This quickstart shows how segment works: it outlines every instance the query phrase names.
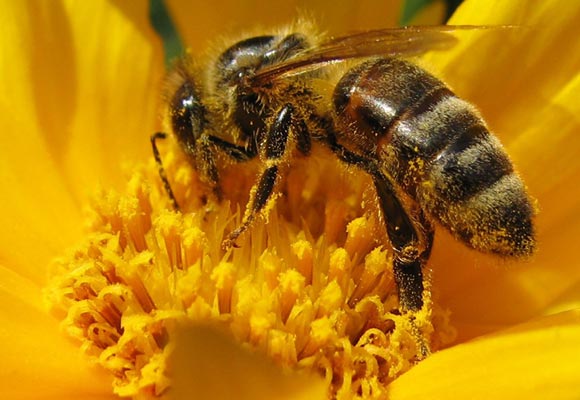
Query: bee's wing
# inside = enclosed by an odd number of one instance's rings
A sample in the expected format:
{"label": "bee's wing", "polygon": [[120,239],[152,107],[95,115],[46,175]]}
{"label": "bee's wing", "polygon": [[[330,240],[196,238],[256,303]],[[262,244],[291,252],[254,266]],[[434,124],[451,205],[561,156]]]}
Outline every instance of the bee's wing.
{"label": "bee's wing", "polygon": [[417,55],[432,50],[440,50],[449,48],[457,42],[456,38],[451,32],[458,30],[466,30],[488,28],[479,26],[446,26],[415,26],[364,31],[329,39],[313,49],[309,49],[284,62],[262,68],[253,79],[256,84],[263,84],[283,76],[301,73],[318,68],[326,64],[356,58],[361,58],[377,56],[408,56]]}

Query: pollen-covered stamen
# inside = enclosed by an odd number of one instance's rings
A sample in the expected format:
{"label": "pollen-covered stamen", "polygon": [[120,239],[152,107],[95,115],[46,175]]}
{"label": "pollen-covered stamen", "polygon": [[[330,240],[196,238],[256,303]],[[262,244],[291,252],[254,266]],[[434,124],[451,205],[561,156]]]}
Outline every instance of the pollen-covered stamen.
{"label": "pollen-covered stamen", "polygon": [[[85,244],[68,256],[54,262],[55,274],[47,293],[55,311],[66,313],[63,323],[66,330],[73,336],[81,340],[83,349],[90,355],[97,357],[99,363],[109,370],[115,378],[115,390],[117,394],[131,396],[144,390],[160,395],[165,389],[161,379],[153,385],[145,383],[143,372],[145,368],[152,369],[152,364],[163,351],[169,339],[166,323],[167,319],[175,319],[165,303],[173,298],[166,290],[160,289],[166,286],[173,268],[155,268],[154,257],[158,254],[164,253],[158,244],[160,239],[156,235],[155,223],[152,219],[150,199],[140,176],[136,175],[129,184],[126,196],[121,196],[110,193],[101,196],[94,204],[94,216],[91,222],[92,231],[85,240]],[[172,238],[170,234],[162,237],[168,243]]]}
{"label": "pollen-covered stamen", "polygon": [[[244,202],[224,190],[233,204],[199,200],[205,193],[203,187],[194,184],[195,179],[185,160],[170,157],[166,167],[176,194],[186,213],[168,211],[169,204],[153,165],[134,175],[124,194],[102,193],[94,203],[90,231],[85,240],[74,252],[54,262],[54,275],[47,294],[53,309],[62,316],[65,330],[81,341],[81,348],[114,376],[114,391],[121,396],[158,397],[168,392],[172,382],[165,365],[176,326],[186,321],[217,323],[229,330],[234,339],[266,354],[281,366],[318,373],[325,378],[333,397],[383,396],[387,383],[411,367],[422,355],[422,342],[434,349],[449,341],[451,334],[445,314],[432,305],[428,291],[424,300],[425,308],[411,317],[400,312],[391,264],[391,254],[384,244],[384,235],[364,179],[352,179],[335,161],[323,159],[315,169],[321,176],[312,177],[312,168],[300,164],[292,169],[283,190],[289,196],[280,196],[266,224],[258,220],[240,242],[240,249],[223,251],[221,242],[240,220],[234,213]],[[229,173],[243,173],[234,167]]]}

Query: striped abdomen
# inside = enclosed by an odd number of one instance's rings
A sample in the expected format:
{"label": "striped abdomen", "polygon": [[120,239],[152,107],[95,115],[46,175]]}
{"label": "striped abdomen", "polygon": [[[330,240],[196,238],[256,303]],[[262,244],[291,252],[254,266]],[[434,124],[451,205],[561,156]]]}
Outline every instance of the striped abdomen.
{"label": "striped abdomen", "polygon": [[455,96],[442,82],[414,64],[398,59],[379,59],[364,63],[352,69],[339,81],[334,95],[337,129],[342,142],[354,145],[358,151],[378,160],[400,188],[416,201],[427,215],[437,220],[457,237],[478,250],[513,256],[526,255],[533,251],[534,237],[532,222],[534,210],[521,179],[514,171],[512,164],[500,143],[489,131],[473,106]]}

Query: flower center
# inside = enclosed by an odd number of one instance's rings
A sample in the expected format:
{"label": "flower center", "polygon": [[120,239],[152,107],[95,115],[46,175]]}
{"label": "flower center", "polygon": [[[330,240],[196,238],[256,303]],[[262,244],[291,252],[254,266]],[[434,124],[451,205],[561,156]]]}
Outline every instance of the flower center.
{"label": "flower center", "polygon": [[237,226],[256,172],[252,165],[232,165],[224,168],[222,182],[225,201],[218,203],[207,196],[211,192],[198,181],[191,168],[178,152],[170,151],[164,155],[165,167],[183,213],[168,210],[169,203],[153,163],[136,169],[123,193],[103,192],[94,198],[87,237],[75,250],[55,261],[53,278],[47,290],[47,297],[68,333],[79,340],[84,351],[114,376],[114,392],[122,396],[160,396],[170,388],[171,382],[165,363],[176,326],[189,321],[219,324],[226,327],[233,339],[267,355],[282,367],[316,372],[326,378],[332,396],[347,398],[357,395],[381,395],[388,383],[407,370],[417,361],[424,345],[434,349],[450,341],[453,332],[446,313],[434,306],[427,289],[422,311],[410,317],[400,313],[387,242],[369,180],[364,174],[346,168],[325,154],[292,163],[268,222],[258,221],[237,241],[241,248],[224,251],[221,244],[226,235]]}

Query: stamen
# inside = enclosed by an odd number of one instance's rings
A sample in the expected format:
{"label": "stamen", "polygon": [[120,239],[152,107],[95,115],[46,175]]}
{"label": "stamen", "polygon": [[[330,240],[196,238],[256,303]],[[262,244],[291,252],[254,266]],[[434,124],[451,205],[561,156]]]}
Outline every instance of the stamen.
{"label": "stamen", "polygon": [[[120,396],[150,398],[161,397],[171,386],[171,378],[165,364],[173,334],[181,322],[192,321],[219,324],[229,330],[233,339],[267,355],[281,366],[320,374],[328,384],[330,393],[337,398],[384,395],[386,385],[426,355],[428,348],[436,349],[453,339],[446,314],[432,303],[429,290],[425,295],[423,311],[409,315],[400,313],[391,264],[391,255],[373,207],[374,200],[364,188],[370,186],[364,174],[344,170],[337,162],[321,157],[317,178],[311,178],[313,169],[299,165],[291,170],[282,192],[289,194],[278,199],[267,224],[257,221],[239,241],[240,249],[223,251],[221,242],[238,222],[248,192],[223,190],[229,202],[205,201],[208,193],[179,154],[164,159],[174,192],[184,212],[172,212],[154,164],[138,169],[131,178],[124,193],[108,192],[98,194],[93,204],[88,234],[78,247],[54,262],[52,280],[46,292],[53,310],[61,319],[66,332],[80,341],[83,351],[111,373],[114,379],[114,392]],[[227,183],[229,174],[247,173],[235,166],[222,172]],[[252,185],[252,177],[240,177],[239,182],[248,181]]]}

